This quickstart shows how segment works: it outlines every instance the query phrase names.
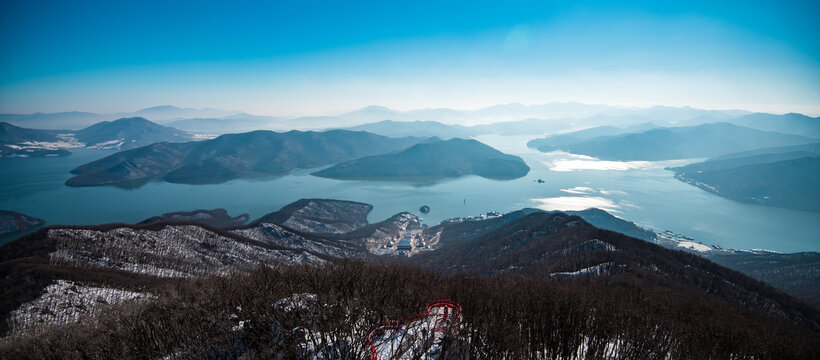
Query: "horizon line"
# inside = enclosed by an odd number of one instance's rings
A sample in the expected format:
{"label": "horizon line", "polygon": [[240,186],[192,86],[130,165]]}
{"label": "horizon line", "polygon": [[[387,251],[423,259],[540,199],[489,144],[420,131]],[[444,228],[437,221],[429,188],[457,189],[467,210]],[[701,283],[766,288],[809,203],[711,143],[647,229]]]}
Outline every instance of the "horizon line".
{"label": "horizon line", "polygon": [[166,107],[183,110],[206,111],[220,111],[232,114],[217,117],[222,117],[243,114],[253,116],[261,116],[287,118],[338,116],[369,109],[383,109],[403,113],[408,113],[424,111],[447,110],[462,112],[473,112],[497,107],[512,106],[518,105],[529,108],[550,105],[565,105],[602,106],[625,110],[646,110],[654,108],[690,109],[706,111],[762,113],[775,115],[798,114],[813,117],[820,117],[820,109],[815,112],[802,112],[798,110],[777,111],[765,110],[755,110],[731,105],[723,107],[704,107],[688,104],[665,104],[633,103],[626,104],[622,103],[588,103],[569,100],[571,101],[554,101],[539,103],[514,102],[498,103],[479,107],[467,108],[439,106],[406,108],[385,106],[386,105],[375,104],[330,112],[315,113],[303,112],[279,113],[253,113],[243,110],[233,110],[211,107],[181,106],[170,104],[161,104],[144,107],[129,111],[101,112],[82,110],[77,109],[48,112],[41,111],[31,112],[2,112],[3,115],[43,115],[67,113],[87,113],[97,115],[132,115],[143,111]]}

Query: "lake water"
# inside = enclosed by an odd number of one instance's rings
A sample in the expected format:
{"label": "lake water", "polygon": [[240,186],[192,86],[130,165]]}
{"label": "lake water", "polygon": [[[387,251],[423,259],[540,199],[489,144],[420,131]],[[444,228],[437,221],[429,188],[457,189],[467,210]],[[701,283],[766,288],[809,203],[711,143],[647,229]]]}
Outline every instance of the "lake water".
{"label": "lake water", "polygon": [[[374,205],[369,221],[379,221],[404,210],[419,214],[418,207],[429,205],[432,212],[423,215],[427,224],[435,224],[446,218],[477,215],[489,211],[509,212],[527,207],[570,210],[593,206],[605,209],[617,216],[658,231],[668,230],[694,237],[696,241],[731,248],[748,249],[759,248],[785,252],[820,251],[820,213],[799,211],[741,203],[723,198],[677,180],[663,167],[695,161],[660,162],[605,162],[564,153],[539,153],[524,146],[527,138],[509,137],[482,137],[478,139],[503,151],[522,156],[532,169],[529,175],[520,179],[505,181],[491,180],[473,176],[437,182],[348,181],[319,178],[309,174],[317,169],[295,171],[286,176],[238,179],[219,184],[185,185],[154,181],[135,189],[111,187],[68,187],[63,184],[71,175],[69,171],[79,165],[113,153],[109,151],[76,149],[71,156],[59,158],[0,158],[0,209],[16,211],[44,219],[50,224],[96,224],[112,222],[135,222],[167,212],[184,210],[226,208],[232,216],[247,213],[254,219],[301,198],[330,198],[359,201]],[[545,183],[534,182],[540,177]]]}

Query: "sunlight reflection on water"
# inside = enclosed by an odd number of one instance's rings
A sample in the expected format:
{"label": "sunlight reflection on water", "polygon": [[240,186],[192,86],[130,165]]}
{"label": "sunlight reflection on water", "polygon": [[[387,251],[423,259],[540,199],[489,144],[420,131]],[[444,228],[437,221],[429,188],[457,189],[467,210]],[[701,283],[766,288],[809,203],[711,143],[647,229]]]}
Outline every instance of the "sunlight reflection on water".
{"label": "sunlight reflection on water", "polygon": [[586,170],[613,170],[617,171],[636,170],[661,169],[668,167],[680,166],[697,161],[699,159],[692,159],[661,161],[621,161],[601,160],[594,157],[574,154],[557,151],[556,152],[546,153],[546,155],[551,155],[549,160],[540,160],[545,165],[552,171],[562,172]]}

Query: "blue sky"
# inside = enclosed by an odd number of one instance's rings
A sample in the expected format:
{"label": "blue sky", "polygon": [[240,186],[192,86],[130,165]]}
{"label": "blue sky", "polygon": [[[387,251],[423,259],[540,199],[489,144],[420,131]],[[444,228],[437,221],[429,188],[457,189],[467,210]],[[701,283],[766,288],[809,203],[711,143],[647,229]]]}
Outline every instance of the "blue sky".
{"label": "blue sky", "polygon": [[401,109],[444,107],[469,109],[510,102],[530,104],[564,101],[641,106],[655,105],[688,105],[705,108],[741,108],[760,111],[820,113],[820,5],[817,1],[743,2],[584,1],[408,2],[232,1],[221,2],[123,1],[5,1],[0,10],[0,112],[22,113],[67,111],[120,112],[163,104],[191,107],[212,107],[272,115],[337,113],[375,104]]}

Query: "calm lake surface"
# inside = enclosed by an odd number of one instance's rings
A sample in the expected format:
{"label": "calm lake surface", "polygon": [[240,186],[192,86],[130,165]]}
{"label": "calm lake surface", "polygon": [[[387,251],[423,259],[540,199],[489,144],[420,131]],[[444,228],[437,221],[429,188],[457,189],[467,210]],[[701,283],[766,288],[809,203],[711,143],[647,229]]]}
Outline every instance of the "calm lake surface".
{"label": "calm lake surface", "polygon": [[[379,221],[404,210],[422,215],[430,226],[450,217],[477,215],[489,211],[509,212],[527,207],[568,210],[598,207],[645,227],[659,231],[668,230],[694,237],[696,241],[730,248],[747,249],[759,248],[785,252],[820,251],[820,213],[816,213],[747,204],[725,199],[674,179],[671,172],[662,168],[695,161],[651,162],[607,162],[564,153],[539,153],[523,146],[529,138],[487,136],[478,139],[503,151],[521,156],[533,170],[522,179],[503,181],[491,180],[473,176],[434,182],[341,181],[310,176],[315,169],[295,171],[287,176],[238,179],[219,184],[187,185],[154,181],[135,189],[111,187],[68,187],[63,184],[72,175],[68,172],[77,166],[113,153],[113,151],[74,149],[71,156],[59,158],[0,158],[0,209],[16,211],[44,219],[50,224],[96,224],[114,222],[132,223],[167,212],[184,210],[225,208],[233,216],[246,212],[254,219],[301,198],[316,197],[359,201],[375,205],[369,217],[371,222]],[[433,210],[428,214],[419,214],[418,207],[428,205]]]}

